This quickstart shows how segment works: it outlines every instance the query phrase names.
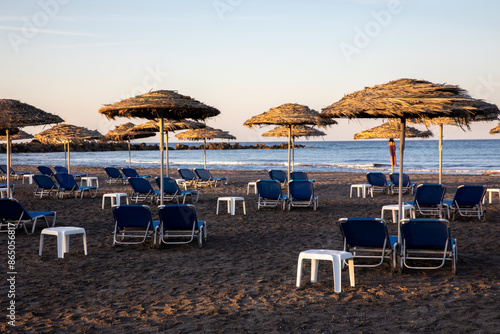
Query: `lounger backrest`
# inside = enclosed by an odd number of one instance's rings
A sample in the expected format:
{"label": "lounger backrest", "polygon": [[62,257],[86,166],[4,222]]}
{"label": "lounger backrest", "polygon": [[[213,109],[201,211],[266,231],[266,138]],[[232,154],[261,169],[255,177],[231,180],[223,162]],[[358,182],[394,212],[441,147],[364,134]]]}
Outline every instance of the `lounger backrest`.
{"label": "lounger backrest", "polygon": [[282,195],[281,185],[279,181],[275,180],[258,180],[257,183],[257,189],[258,193],[261,198],[272,199],[279,199]]}
{"label": "lounger backrest", "polygon": [[208,171],[209,170],[203,169],[194,169],[194,173],[198,176],[198,178],[204,181],[207,181],[213,179],[211,175]]}
{"label": "lounger backrest", "polygon": [[444,249],[446,242],[450,237],[448,224],[445,220],[435,219],[410,219],[410,220],[401,224],[401,235],[407,248],[418,249]]}
{"label": "lounger backrest", "polygon": [[[178,192],[179,193],[181,192],[179,187],[176,181],[173,179],[169,177],[164,177],[164,186],[163,184],[165,194],[174,194]],[[158,177],[154,179],[159,189],[161,189],[161,178]]]}
{"label": "lounger backrest", "polygon": [[276,180],[280,182],[281,183],[287,182],[287,175],[284,171],[280,170],[269,170],[269,172],[268,170],[269,176],[272,180]]}
{"label": "lounger backrest", "polygon": [[34,176],[33,174],[33,179],[37,186],[44,189],[53,189],[57,188],[57,187],[53,180],[50,176],[43,174],[35,174]]}
{"label": "lounger backrest", "polygon": [[105,170],[108,176],[112,178],[121,178],[122,176],[122,175],[118,169],[114,167],[105,167]]}
{"label": "lounger backrest", "polygon": [[462,185],[457,188],[455,193],[454,198],[452,203],[462,207],[467,206],[475,206],[479,204],[482,200],[485,194],[486,190],[484,186],[480,185]]}
{"label": "lounger backrest", "polygon": [[193,171],[192,171],[188,169],[178,169],[178,172],[181,177],[182,178],[186,180],[196,180],[197,177],[196,176]]}
{"label": "lounger backrest", "polygon": [[131,177],[129,178],[128,179],[129,183],[133,189],[136,193],[144,194],[145,193],[154,192],[154,190],[151,185],[149,181],[143,178],[137,177]]}
{"label": "lounger backrest", "polygon": [[291,180],[309,180],[307,173],[303,172],[291,172],[290,176],[291,178]]}
{"label": "lounger backrest", "polygon": [[132,168],[122,168],[122,170],[123,174],[127,177],[139,177],[139,176],[136,170]]}
{"label": "lounger backrest", "polygon": [[2,198],[0,201],[0,218],[7,220],[18,220],[22,217],[29,218],[29,214],[24,208],[16,199],[10,198]]}
{"label": "lounger backrest", "polygon": [[37,168],[40,172],[40,173],[50,176],[54,175],[54,173],[49,167],[45,166],[37,166]]}
{"label": "lounger backrest", "polygon": [[377,172],[370,172],[366,174],[367,180],[367,181],[370,185],[375,186],[383,187],[387,185],[387,181],[386,177],[383,173]]}
{"label": "lounger backrest", "polygon": [[[391,183],[398,187],[399,183],[399,173],[391,173],[390,175],[390,179]],[[410,177],[406,174],[403,173],[403,186],[406,187],[410,184]]]}
{"label": "lounger backrest", "polygon": [[181,204],[177,205],[169,205],[160,207],[159,211],[159,216],[161,224],[163,224],[163,229],[170,230],[192,230],[194,226],[197,222],[197,217],[195,208],[191,205],[185,204]]}
{"label": "lounger backrest", "polygon": [[347,244],[353,247],[384,247],[384,243],[389,240],[387,226],[383,220],[374,218],[349,218],[341,220],[339,226]]}
{"label": "lounger backrest", "polygon": [[73,175],[66,173],[56,173],[54,176],[57,182],[61,188],[69,190],[73,190],[72,189],[76,190],[80,189],[73,176]]}
{"label": "lounger backrest", "polygon": [[414,201],[416,203],[420,206],[437,206],[441,204],[444,198],[445,193],[446,189],[443,185],[439,184],[422,184],[417,186],[415,194]]}
{"label": "lounger backrest", "polygon": [[295,199],[304,200],[309,200],[314,194],[313,182],[306,180],[292,180],[289,184],[289,189],[291,198]]}
{"label": "lounger backrest", "polygon": [[68,169],[66,167],[62,166],[54,166],[54,168],[57,174],[58,173],[68,173]]}
{"label": "lounger backrest", "polygon": [[113,209],[113,214],[115,222],[119,228],[128,227],[135,227],[148,228],[152,222],[152,218],[151,211],[149,207],[145,205],[122,205]]}

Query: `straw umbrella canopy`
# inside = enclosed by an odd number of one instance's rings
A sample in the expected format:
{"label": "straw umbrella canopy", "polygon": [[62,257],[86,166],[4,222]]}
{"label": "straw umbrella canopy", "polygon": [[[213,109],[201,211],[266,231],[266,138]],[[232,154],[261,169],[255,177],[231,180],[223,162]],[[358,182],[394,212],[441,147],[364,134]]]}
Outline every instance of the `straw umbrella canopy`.
{"label": "straw umbrella canopy", "polygon": [[227,131],[212,128],[207,126],[208,127],[197,129],[193,129],[185,131],[175,135],[179,139],[191,140],[194,141],[203,139],[204,143],[204,167],[206,170],[206,140],[216,139],[220,139],[235,140],[236,138]]}
{"label": "straw umbrella canopy", "polygon": [[[207,118],[217,116],[221,111],[196,100],[188,96],[181,95],[175,91],[162,90],[158,90],[123,100],[100,108],[98,112],[104,115],[109,119],[113,119],[116,117],[134,117],[150,119],[160,119],[160,133],[163,133],[163,119],[166,118],[178,120],[188,118],[196,120],[203,120]],[[161,180],[160,185],[160,193],[161,203],[163,206],[163,164],[164,144],[163,135],[160,138],[161,166],[160,175]]]}
{"label": "straw umbrella canopy", "polygon": [[[22,130],[18,130],[18,132],[10,137],[10,140],[25,140],[34,138],[34,136]],[[6,141],[7,139],[7,137],[5,133],[4,135],[5,131],[2,133],[0,130],[0,141]]]}
{"label": "straw umbrella canopy", "polygon": [[135,124],[131,123],[132,122],[128,122],[117,126],[112,130],[107,133],[104,137],[106,141],[127,141],[128,145],[129,159],[129,167],[131,167],[131,150],[130,145],[131,147],[130,141],[136,139],[146,138],[151,137],[156,135],[150,132],[142,131],[134,131]]}
{"label": "straw umbrella canopy", "polygon": [[[354,140],[363,139],[387,139],[391,140],[394,138],[398,138],[400,134],[400,124],[398,121],[390,120],[381,125],[365,130],[354,135]],[[428,138],[433,136],[432,132],[428,130],[422,131],[412,127],[406,126],[405,133],[405,138]],[[395,160],[393,164],[391,158],[391,171],[394,172]],[[391,141],[389,144],[391,148]]]}
{"label": "straw umbrella canopy", "polygon": [[[11,143],[11,134],[18,133],[18,129],[28,126],[35,126],[58,123],[64,121],[61,117],[44,111],[31,105],[16,100],[8,99],[0,99],[0,132],[6,135],[7,141],[7,169],[10,170],[11,164],[11,151],[10,147]],[[10,174],[8,171],[7,176],[8,197],[11,197],[10,180]]]}
{"label": "straw umbrella canopy", "polygon": [[[295,140],[296,137],[307,137],[305,138],[323,136],[327,135],[323,132],[310,126],[304,125],[297,125],[292,127],[292,165],[291,169],[294,170],[294,162]],[[288,128],[285,126],[279,126],[262,134],[262,136],[267,137],[288,137]]]}
{"label": "straw umbrella canopy", "polygon": [[43,131],[35,135],[35,138],[44,144],[63,144],[67,146],[67,163],[68,173],[71,173],[70,152],[70,143],[78,144],[83,143],[90,140],[100,139],[104,138],[102,134],[95,130],[90,130],[86,128],[64,123],[55,126],[49,129]]}
{"label": "straw umbrella canopy", "polygon": [[253,117],[244,122],[245,126],[252,128],[258,125],[260,126],[265,125],[282,125],[288,127],[288,179],[290,179],[291,153],[292,127],[299,125],[314,125],[322,127],[326,127],[328,125],[336,124],[338,123],[334,120],[322,118],[318,112],[304,105],[288,103],[271,109],[263,113]]}
{"label": "straw umbrella canopy", "polygon": [[[181,130],[193,129],[197,129],[206,127],[205,123],[195,121],[187,120],[181,120],[163,119],[163,129],[165,133],[166,161],[166,172],[167,178],[169,175],[169,156],[168,145],[169,141],[168,132],[173,132]],[[133,131],[150,132],[148,133],[160,132],[160,121],[155,120],[151,120],[147,122],[136,126],[131,130]],[[163,134],[160,135],[163,137]]]}
{"label": "straw umbrella canopy", "polygon": [[[346,95],[339,101],[323,109],[321,113],[323,117],[364,118],[399,118],[402,124],[400,134],[400,150],[399,183],[400,189],[398,198],[399,216],[399,222],[402,215],[402,186],[404,146],[406,123],[406,119],[428,119],[438,117],[449,117],[454,118],[465,124],[479,115],[499,114],[498,106],[470,97],[466,91],[455,85],[437,84],[422,80],[408,79],[399,79],[388,83],[374,86]],[[398,239],[400,239],[398,228]]]}
{"label": "straw umbrella canopy", "polygon": [[410,122],[418,124],[423,124],[428,127],[431,125],[439,125],[439,143],[438,147],[439,153],[439,175],[438,179],[440,184],[442,183],[442,179],[443,141],[443,129],[444,125],[458,126],[465,131],[465,128],[470,129],[469,123],[474,122],[487,122],[491,121],[498,120],[498,115],[493,112],[488,112],[484,114],[475,115],[475,117],[467,118],[464,122],[464,120],[460,118],[456,119],[448,117],[439,117],[428,119],[409,120]]}
{"label": "straw umbrella canopy", "polygon": [[500,133],[500,122],[495,128],[491,129],[489,133],[492,135],[499,133]]}

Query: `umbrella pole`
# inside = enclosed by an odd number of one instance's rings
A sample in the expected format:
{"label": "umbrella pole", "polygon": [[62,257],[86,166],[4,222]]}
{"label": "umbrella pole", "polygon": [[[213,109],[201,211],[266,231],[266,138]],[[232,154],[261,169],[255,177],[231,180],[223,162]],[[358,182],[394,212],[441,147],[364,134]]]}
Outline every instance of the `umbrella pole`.
{"label": "umbrella pole", "polygon": [[169,150],[168,141],[169,143],[168,136],[168,132],[165,133],[166,145],[166,153],[165,151],[166,157],[166,176],[169,177]]}
{"label": "umbrella pole", "polygon": [[164,160],[164,140],[163,133],[164,129],[163,118],[160,118],[160,146],[161,156],[160,181],[160,205],[164,205],[164,170],[163,166]]}
{"label": "umbrella pole", "polygon": [[129,159],[129,168],[131,168],[131,149],[130,138],[128,139],[128,143]]}
{"label": "umbrella pole", "polygon": [[70,165],[71,167],[70,158],[70,142],[67,143],[67,148],[68,152],[67,155],[68,159],[67,160],[67,164],[68,174],[71,174]]}
{"label": "umbrella pole", "polygon": [[403,187],[403,159],[405,144],[405,137],[406,119],[402,118],[400,123],[401,127],[400,136],[400,140],[399,151],[400,155],[399,174],[399,182],[398,205],[398,243],[401,244],[401,237],[400,233],[401,227],[401,221],[403,213],[402,207],[403,203],[402,189]]}
{"label": "umbrella pole", "polygon": [[[291,141],[292,127],[290,124],[288,127],[288,173],[287,178],[288,176],[288,181],[290,181],[290,171],[291,153]],[[289,189],[288,191],[288,196],[289,194]]]}
{"label": "umbrella pole", "polygon": [[204,167],[206,170],[206,138],[204,138]]}
{"label": "umbrella pole", "polygon": [[291,170],[293,173],[294,169],[294,160],[295,144],[295,137],[292,137],[292,163]]}
{"label": "umbrella pole", "polygon": [[440,124],[439,129],[439,184],[442,184],[442,159],[443,141],[443,124]]}
{"label": "umbrella pole", "polygon": [[7,198],[12,198],[10,183],[10,168],[11,164],[10,157],[11,153],[10,138],[10,132],[7,128],[6,132],[7,138],[7,143],[6,147],[7,151],[7,158],[6,162],[7,168],[6,167],[7,177]]}
{"label": "umbrella pole", "polygon": [[67,159],[67,153],[66,146],[66,142],[63,142],[63,149],[64,153],[65,163],[64,163],[66,167],[68,166]]}

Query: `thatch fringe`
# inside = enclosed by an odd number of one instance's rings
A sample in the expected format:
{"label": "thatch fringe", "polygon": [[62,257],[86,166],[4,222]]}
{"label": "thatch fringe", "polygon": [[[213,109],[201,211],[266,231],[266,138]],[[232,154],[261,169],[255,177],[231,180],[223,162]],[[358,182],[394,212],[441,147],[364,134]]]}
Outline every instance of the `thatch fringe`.
{"label": "thatch fringe", "polygon": [[34,126],[58,123],[64,122],[62,118],[56,115],[44,111],[31,105],[16,100],[8,99],[0,99],[0,130],[21,128],[27,126]]}
{"label": "thatch fringe", "polygon": [[[164,131],[169,132],[173,132],[182,130],[193,129],[197,129],[206,127],[205,123],[183,119],[181,120],[163,119],[163,123]],[[160,125],[159,120],[151,120],[147,122],[136,126],[131,130],[133,131],[160,132]]]}
{"label": "thatch fringe", "polygon": [[143,138],[153,137],[155,134],[151,132],[141,131],[134,131],[135,124],[129,122],[116,126],[114,130],[109,131],[104,137],[105,140],[110,141],[125,141]]}
{"label": "thatch fringe", "polygon": [[52,144],[69,142],[73,143],[77,143],[90,140],[98,139],[102,139],[104,137],[98,131],[86,129],[86,128],[68,124],[61,124],[48,129],[43,131],[36,135],[35,136],[36,139],[45,144]]}
{"label": "thatch fringe", "polygon": [[191,140],[196,141],[194,140],[199,140],[208,139],[206,140],[215,139],[221,139],[234,140],[237,138],[225,131],[219,129],[215,129],[207,126],[207,127],[199,129],[190,129],[175,135],[176,138],[180,139]]}
{"label": "thatch fringe", "polygon": [[[387,122],[383,124],[367,130],[361,132],[354,135],[354,140],[363,139],[391,139],[400,137],[400,122]],[[433,136],[433,133],[429,130],[421,131],[415,128],[406,126],[405,131],[405,138],[428,138]]]}
{"label": "thatch fringe", "polygon": [[324,118],[322,118],[318,112],[304,105],[288,103],[277,107],[272,108],[266,112],[252,117],[243,123],[244,125],[251,128],[258,125],[267,125],[271,124],[278,125],[314,125],[322,127],[326,127],[327,125],[338,124],[335,120]]}
{"label": "thatch fringe", "polygon": [[[310,137],[325,136],[325,133],[312,127],[305,125],[294,125],[291,127],[292,133],[292,137],[304,137],[308,138]],[[279,126],[262,134],[262,136],[267,137],[288,137],[288,126]]]}
{"label": "thatch fringe", "polygon": [[500,133],[500,124],[499,122],[498,126],[494,127],[496,128],[491,129],[489,133],[493,135],[494,134]]}

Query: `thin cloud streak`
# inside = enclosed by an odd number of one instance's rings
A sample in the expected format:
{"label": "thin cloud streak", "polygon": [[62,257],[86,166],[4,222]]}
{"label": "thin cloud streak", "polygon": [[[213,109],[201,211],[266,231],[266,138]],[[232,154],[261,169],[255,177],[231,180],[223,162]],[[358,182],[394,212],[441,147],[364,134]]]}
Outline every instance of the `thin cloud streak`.
{"label": "thin cloud streak", "polygon": [[[36,28],[36,32],[39,33],[45,34],[60,35],[72,36],[89,37],[100,37],[100,36],[93,34],[80,32],[68,31],[56,30],[44,29]],[[0,30],[13,31],[26,31],[26,27],[8,26],[0,26]]]}

